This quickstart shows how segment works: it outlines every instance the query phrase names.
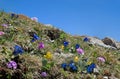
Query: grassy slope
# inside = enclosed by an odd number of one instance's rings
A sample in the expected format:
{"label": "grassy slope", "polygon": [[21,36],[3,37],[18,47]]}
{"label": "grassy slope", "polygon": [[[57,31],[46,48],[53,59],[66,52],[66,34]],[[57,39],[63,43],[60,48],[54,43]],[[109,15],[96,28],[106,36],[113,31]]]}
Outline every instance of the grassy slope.
{"label": "grassy slope", "polygon": [[[118,78],[120,78],[120,74],[119,76],[120,70],[120,61],[118,61],[118,59],[120,56],[119,52],[116,50],[112,50],[101,47],[95,45],[91,46],[88,43],[84,42],[83,41],[83,37],[77,36],[72,36],[62,31],[60,31],[60,37],[57,39],[56,39],[54,43],[50,42],[49,38],[47,35],[46,29],[47,30],[55,30],[57,29],[53,27],[49,27],[39,23],[33,21],[29,18],[23,15],[19,15],[19,18],[11,18],[10,14],[4,12],[0,12],[0,25],[4,23],[8,23],[8,22],[12,25],[8,26],[11,28],[2,28],[4,27],[0,26],[0,31],[4,31],[6,35],[0,36],[0,79],[6,79],[6,77],[9,79],[41,79],[40,73],[43,71],[43,66],[42,62],[44,58],[43,55],[48,51],[49,51],[53,54],[53,59],[51,60],[46,60],[50,63],[55,63],[51,67],[45,70],[48,74],[47,78],[45,79],[83,79],[89,77],[93,78],[93,74],[80,74],[80,70],[83,68],[79,66],[78,65],[79,71],[74,73],[69,71],[65,71],[60,67],[62,62],[68,62],[76,56],[79,56],[79,60],[82,61],[82,59],[88,58],[88,62],[93,62],[97,64],[100,68],[100,73],[98,76],[99,79],[101,79],[101,77],[107,73],[112,74],[112,73]],[[19,45],[24,48],[25,51],[24,54],[18,56],[18,58],[13,55],[14,45]],[[84,49],[85,53],[83,56],[78,55],[76,51],[75,50],[71,53],[69,50],[70,48],[75,46],[77,43]],[[6,67],[6,63],[11,60],[15,60],[15,58],[17,59],[19,68],[18,68],[15,70],[9,69]],[[36,41],[33,43],[30,42],[31,38],[28,32],[30,32],[30,31],[34,32],[42,39],[37,41]],[[64,39],[70,42],[69,46],[64,50],[60,51],[60,46],[61,46]],[[104,56],[106,60],[106,63],[102,64],[98,63],[97,59],[95,59],[99,56]],[[54,54],[58,52],[58,51],[62,52],[65,54],[73,54],[73,56],[66,58],[68,57],[66,57],[55,55]],[[45,44],[45,48],[41,50],[38,49],[38,44],[39,42],[43,42]],[[5,20],[6,18],[7,20],[7,21]],[[18,77],[18,78],[16,77],[17,75]]]}

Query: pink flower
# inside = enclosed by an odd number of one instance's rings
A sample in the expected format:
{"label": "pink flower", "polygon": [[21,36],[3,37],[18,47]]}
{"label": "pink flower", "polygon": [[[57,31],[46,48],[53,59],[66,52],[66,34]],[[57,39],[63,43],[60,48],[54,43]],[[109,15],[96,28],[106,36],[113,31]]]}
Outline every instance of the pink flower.
{"label": "pink flower", "polygon": [[80,54],[84,55],[84,50],[80,48],[79,48],[75,50],[79,53],[77,54]]}
{"label": "pink flower", "polygon": [[7,63],[7,67],[9,68],[16,69],[17,67],[17,63],[15,61],[11,61]]}
{"label": "pink flower", "polygon": [[47,73],[46,72],[42,72],[41,75],[42,77],[46,77],[47,75]]}
{"label": "pink flower", "polygon": [[6,24],[2,24],[0,25],[7,28],[9,26]]}
{"label": "pink flower", "polygon": [[43,49],[45,47],[44,44],[45,43],[40,42],[38,47],[39,49]]}
{"label": "pink flower", "polygon": [[33,17],[30,19],[36,22],[38,22],[38,18],[37,17]]}
{"label": "pink flower", "polygon": [[0,31],[0,36],[6,34],[2,31]]}
{"label": "pink flower", "polygon": [[98,57],[98,59],[97,57],[98,61],[105,62],[105,58],[103,57]]}

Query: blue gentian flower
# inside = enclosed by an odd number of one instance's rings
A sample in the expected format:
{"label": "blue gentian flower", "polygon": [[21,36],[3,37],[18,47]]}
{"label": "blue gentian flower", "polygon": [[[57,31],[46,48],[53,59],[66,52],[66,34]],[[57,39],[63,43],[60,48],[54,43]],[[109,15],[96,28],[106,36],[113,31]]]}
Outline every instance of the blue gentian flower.
{"label": "blue gentian flower", "polygon": [[93,63],[87,66],[87,72],[89,73],[93,73],[93,69],[96,68],[96,65]]}
{"label": "blue gentian flower", "polygon": [[71,71],[77,71],[77,66],[74,65],[76,64],[72,61],[71,60],[69,66]]}
{"label": "blue gentian flower", "polygon": [[68,65],[70,66],[69,67],[71,68],[76,65],[73,63],[72,63]]}
{"label": "blue gentian flower", "polygon": [[75,64],[72,60],[69,65],[70,68],[74,66],[75,66]]}
{"label": "blue gentian flower", "polygon": [[68,46],[69,42],[65,41],[63,42],[65,43],[63,43],[65,47]]}
{"label": "blue gentian flower", "polygon": [[13,54],[15,55],[22,54],[24,52],[23,48],[19,47],[21,46],[15,45]]}
{"label": "blue gentian flower", "polygon": [[32,42],[33,42],[40,39],[38,35],[34,34],[33,33],[33,37],[31,41]]}
{"label": "blue gentian flower", "polygon": [[81,46],[79,44],[76,44],[75,48],[77,49]]}
{"label": "blue gentian flower", "polygon": [[67,65],[68,64],[64,63],[60,66],[64,69],[67,69]]}
{"label": "blue gentian flower", "polygon": [[11,15],[11,18],[15,17],[15,14],[13,12]]}
{"label": "blue gentian flower", "polygon": [[72,72],[73,71],[77,71],[77,65],[76,67],[75,65],[71,67]]}
{"label": "blue gentian flower", "polygon": [[83,40],[84,42],[88,42],[89,40],[86,36]]}
{"label": "blue gentian flower", "polygon": [[11,18],[18,18],[18,15],[17,15],[13,13],[11,14]]}

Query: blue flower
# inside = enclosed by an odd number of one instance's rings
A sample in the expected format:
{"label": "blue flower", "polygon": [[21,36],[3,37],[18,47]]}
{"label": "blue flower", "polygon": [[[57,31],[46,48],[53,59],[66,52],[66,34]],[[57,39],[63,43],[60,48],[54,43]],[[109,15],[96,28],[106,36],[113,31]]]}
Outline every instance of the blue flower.
{"label": "blue flower", "polygon": [[11,18],[15,17],[15,14],[13,12],[11,15]]}
{"label": "blue flower", "polygon": [[70,63],[69,66],[71,69],[74,65],[75,67],[75,63]]}
{"label": "blue flower", "polygon": [[89,40],[86,36],[83,40],[84,42],[88,42]]}
{"label": "blue flower", "polygon": [[72,72],[73,71],[77,71],[77,65],[76,67],[75,65],[71,67]]}
{"label": "blue flower", "polygon": [[79,44],[76,44],[75,48],[77,49],[81,46]]}
{"label": "blue flower", "polygon": [[65,47],[68,46],[69,42],[65,41],[63,42],[65,43],[63,43]]}
{"label": "blue flower", "polygon": [[77,71],[77,66],[74,65],[76,64],[72,61],[71,60],[69,66],[71,71]]}
{"label": "blue flower", "polygon": [[93,63],[87,66],[87,72],[89,73],[93,73],[93,69],[96,68],[96,65]]}
{"label": "blue flower", "polygon": [[67,69],[67,65],[68,64],[64,63],[60,66],[64,69]]}
{"label": "blue flower", "polygon": [[15,45],[13,54],[15,55],[22,54],[24,51],[20,46],[16,45]]}
{"label": "blue flower", "polygon": [[11,18],[18,18],[18,15],[17,15],[13,13],[11,14]]}
{"label": "blue flower", "polygon": [[33,37],[31,41],[32,42],[33,42],[40,39],[38,35],[34,34],[33,33]]}

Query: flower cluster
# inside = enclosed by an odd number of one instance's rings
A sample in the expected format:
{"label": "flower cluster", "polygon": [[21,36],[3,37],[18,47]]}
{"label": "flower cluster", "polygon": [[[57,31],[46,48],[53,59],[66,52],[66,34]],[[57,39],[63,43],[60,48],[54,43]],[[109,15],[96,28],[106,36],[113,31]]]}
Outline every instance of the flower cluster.
{"label": "flower cluster", "polygon": [[32,38],[31,42],[33,42],[37,40],[40,40],[39,36],[35,34],[33,34],[33,38]]}
{"label": "flower cluster", "polygon": [[92,63],[91,64],[87,66],[87,73],[93,73],[94,68],[96,68],[96,64]]}
{"label": "flower cluster", "polygon": [[90,39],[86,37],[82,40],[85,42],[88,42],[89,40]]}
{"label": "flower cluster", "polygon": [[45,47],[44,43],[40,42],[38,48],[41,49],[45,48]]}
{"label": "flower cluster", "polygon": [[42,72],[41,75],[43,77],[47,77],[47,73],[46,72]]}
{"label": "flower cluster", "polygon": [[47,59],[52,59],[53,56],[52,56],[51,52],[47,52],[46,55],[43,56]]}
{"label": "flower cluster", "polygon": [[22,54],[24,52],[23,48],[17,45],[14,46],[14,50],[13,54],[15,55]]}
{"label": "flower cluster", "polygon": [[73,72],[78,70],[78,69],[74,62],[72,61],[71,60],[69,64],[65,63],[62,63],[61,66],[64,70],[67,70],[68,69]]}
{"label": "flower cluster", "polygon": [[69,45],[69,42],[65,41],[64,40],[63,44],[65,47]]}
{"label": "flower cluster", "polygon": [[5,33],[2,31],[0,31],[0,36],[4,35]]}
{"label": "flower cluster", "polygon": [[77,49],[76,49],[78,53],[79,54],[84,55],[84,50],[80,48],[79,48]]}
{"label": "flower cluster", "polygon": [[7,63],[7,67],[12,69],[16,69],[17,67],[17,63],[15,61],[11,61]]}
{"label": "flower cluster", "polygon": [[61,48],[61,50],[64,50],[64,45],[62,45]]}
{"label": "flower cluster", "polygon": [[78,62],[79,60],[78,56],[77,56],[74,58],[74,62]]}
{"label": "flower cluster", "polygon": [[8,24],[2,24],[0,25],[7,28],[8,26]]}
{"label": "flower cluster", "polygon": [[98,60],[99,61],[104,63],[105,62],[105,58],[103,57],[99,57],[97,58]]}
{"label": "flower cluster", "polygon": [[30,19],[36,22],[38,22],[38,18],[37,17],[33,17]]}

